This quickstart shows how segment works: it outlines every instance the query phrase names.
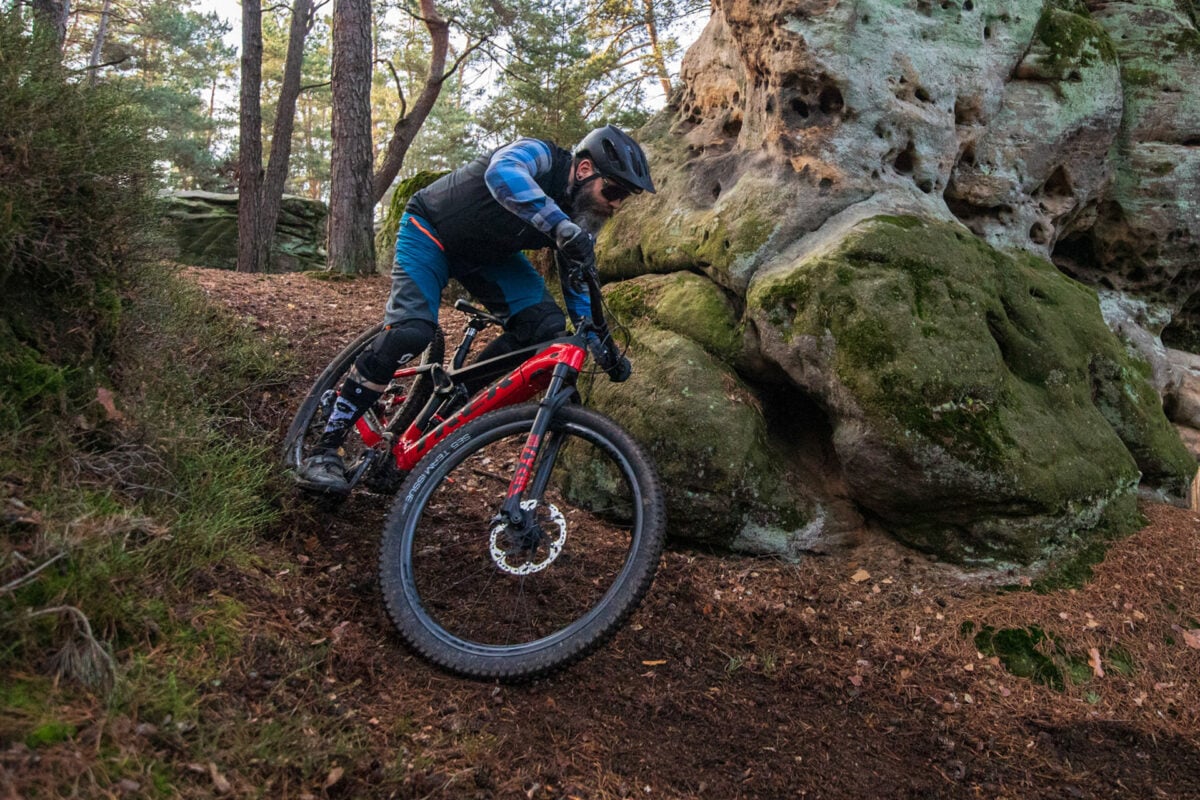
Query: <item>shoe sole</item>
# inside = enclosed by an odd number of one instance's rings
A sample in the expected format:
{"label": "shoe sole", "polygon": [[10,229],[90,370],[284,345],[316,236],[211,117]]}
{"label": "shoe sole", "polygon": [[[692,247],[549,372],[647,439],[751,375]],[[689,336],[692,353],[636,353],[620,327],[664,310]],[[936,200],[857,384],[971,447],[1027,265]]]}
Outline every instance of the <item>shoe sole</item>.
{"label": "shoe sole", "polygon": [[327,495],[335,495],[346,496],[350,493],[351,489],[349,485],[341,486],[334,486],[312,482],[301,479],[297,479],[296,484],[298,488],[306,492]]}

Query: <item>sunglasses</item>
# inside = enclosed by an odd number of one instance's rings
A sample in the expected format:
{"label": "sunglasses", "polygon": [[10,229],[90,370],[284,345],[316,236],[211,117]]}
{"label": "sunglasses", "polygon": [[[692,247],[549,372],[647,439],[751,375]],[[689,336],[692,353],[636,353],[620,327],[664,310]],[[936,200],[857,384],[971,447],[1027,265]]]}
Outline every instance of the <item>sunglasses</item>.
{"label": "sunglasses", "polygon": [[629,189],[613,181],[602,177],[602,184],[600,192],[604,199],[611,202],[622,201],[628,198],[632,193]]}

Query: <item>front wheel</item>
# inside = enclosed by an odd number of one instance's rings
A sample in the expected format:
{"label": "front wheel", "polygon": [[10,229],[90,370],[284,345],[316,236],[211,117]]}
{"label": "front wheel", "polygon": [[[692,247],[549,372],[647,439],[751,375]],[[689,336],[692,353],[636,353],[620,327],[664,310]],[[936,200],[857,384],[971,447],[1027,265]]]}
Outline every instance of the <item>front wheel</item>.
{"label": "front wheel", "polygon": [[547,479],[540,497],[525,497],[521,504],[530,522],[522,532],[496,520],[538,409],[526,404],[493,412],[462,428],[432,451],[409,475],[394,504],[382,540],[380,580],[387,611],[404,640],[421,656],[447,670],[476,679],[525,680],[575,663],[607,640],[635,609],[654,578],[663,545],[666,514],[660,484],[651,463],[633,439],[605,415],[572,405],[557,411],[530,474]]}

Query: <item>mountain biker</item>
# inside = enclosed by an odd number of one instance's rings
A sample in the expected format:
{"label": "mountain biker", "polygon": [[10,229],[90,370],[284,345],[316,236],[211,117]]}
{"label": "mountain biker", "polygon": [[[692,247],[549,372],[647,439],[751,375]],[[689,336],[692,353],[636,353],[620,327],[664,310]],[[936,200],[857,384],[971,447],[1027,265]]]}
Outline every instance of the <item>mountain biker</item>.
{"label": "mountain biker", "polygon": [[[494,314],[506,320],[503,333],[480,353],[479,361],[554,338],[564,332],[567,321],[523,251],[553,247],[558,253],[559,275],[567,309],[576,325],[591,313],[582,271],[595,269],[593,237],[630,194],[655,193],[644,151],[629,135],[610,124],[590,131],[571,153],[547,141],[522,138],[449,173],[412,196],[400,221],[390,295],[385,310],[385,327],[348,373],[314,452],[299,468],[298,483],[305,488],[341,494],[350,488],[339,449],[354,423],[380,398],[396,368],[418,357],[435,335],[441,292],[452,276]],[[613,348],[600,342],[595,355],[614,381],[629,377],[630,363]]]}

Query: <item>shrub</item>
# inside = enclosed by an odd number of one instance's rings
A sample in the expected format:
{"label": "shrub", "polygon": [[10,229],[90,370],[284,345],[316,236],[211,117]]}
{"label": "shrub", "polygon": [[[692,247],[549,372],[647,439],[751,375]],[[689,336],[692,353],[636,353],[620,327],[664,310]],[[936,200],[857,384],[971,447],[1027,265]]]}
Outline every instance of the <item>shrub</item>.
{"label": "shrub", "polygon": [[119,316],[121,280],[140,258],[153,194],[152,152],[138,106],[124,93],[103,85],[92,87],[60,66],[56,52],[30,36],[16,7],[0,11],[0,376],[1,428],[10,428],[18,417],[92,379],[92,370],[111,343]]}

